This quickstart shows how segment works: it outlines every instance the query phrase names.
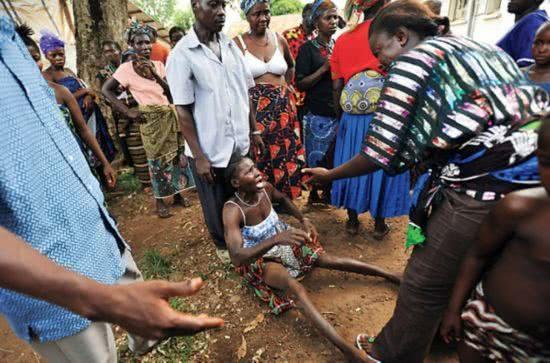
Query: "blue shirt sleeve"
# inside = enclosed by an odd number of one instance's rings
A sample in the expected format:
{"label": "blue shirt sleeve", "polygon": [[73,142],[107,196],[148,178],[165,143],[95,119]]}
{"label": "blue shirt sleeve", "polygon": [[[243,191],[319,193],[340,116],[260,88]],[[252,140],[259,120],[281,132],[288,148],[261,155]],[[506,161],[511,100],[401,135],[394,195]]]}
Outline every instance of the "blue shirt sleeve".
{"label": "blue shirt sleeve", "polygon": [[519,67],[526,67],[533,64],[534,62],[531,49],[537,29],[548,19],[545,11],[540,10],[527,15],[517,23],[515,25],[497,44],[501,48],[511,56],[516,62]]}

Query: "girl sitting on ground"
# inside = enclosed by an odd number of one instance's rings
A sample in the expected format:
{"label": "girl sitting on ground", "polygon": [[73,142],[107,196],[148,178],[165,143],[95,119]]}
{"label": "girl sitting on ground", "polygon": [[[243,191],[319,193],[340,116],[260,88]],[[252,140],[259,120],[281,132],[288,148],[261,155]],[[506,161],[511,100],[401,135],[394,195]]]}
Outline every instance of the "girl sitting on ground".
{"label": "girl sitting on ground", "polygon": [[[367,361],[366,355],[351,344],[345,341],[313,305],[304,288],[297,279],[316,266],[318,267],[383,277],[395,283],[400,283],[400,278],[394,274],[360,261],[344,257],[339,257],[326,253],[318,241],[318,233],[313,225],[299,210],[288,197],[263,180],[261,174],[251,159],[243,158],[230,164],[226,171],[226,180],[235,190],[234,196],[224,205],[223,215],[225,238],[232,262],[247,284],[253,288],[256,296],[268,303],[272,312],[277,315],[291,308],[296,304],[317,329],[343,352],[348,359],[355,362]],[[272,206],[272,201],[280,204],[303,225],[303,229],[294,228],[281,221]],[[289,293],[295,300],[284,294]]]}

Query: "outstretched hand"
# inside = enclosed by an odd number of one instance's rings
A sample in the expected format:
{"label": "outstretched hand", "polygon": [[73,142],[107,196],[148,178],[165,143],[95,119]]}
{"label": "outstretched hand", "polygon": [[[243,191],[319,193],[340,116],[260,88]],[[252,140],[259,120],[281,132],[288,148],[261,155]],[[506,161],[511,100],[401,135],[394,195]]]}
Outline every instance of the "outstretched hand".
{"label": "outstretched hand", "polygon": [[121,285],[107,286],[109,301],[99,301],[96,309],[100,312],[90,319],[97,321],[108,321],[119,325],[130,333],[149,339],[161,339],[173,336],[193,335],[204,330],[220,327],[225,323],[222,319],[201,314],[197,316],[177,311],[171,308],[168,300],[173,297],[194,295],[201,287],[203,282],[199,277],[185,282],[170,282],[157,280]]}
{"label": "outstretched hand", "polygon": [[330,172],[328,169],[320,167],[317,167],[313,168],[306,168],[302,169],[302,173],[311,175],[311,176],[306,182],[307,184],[318,185],[323,185],[328,183],[331,182],[330,176]]}

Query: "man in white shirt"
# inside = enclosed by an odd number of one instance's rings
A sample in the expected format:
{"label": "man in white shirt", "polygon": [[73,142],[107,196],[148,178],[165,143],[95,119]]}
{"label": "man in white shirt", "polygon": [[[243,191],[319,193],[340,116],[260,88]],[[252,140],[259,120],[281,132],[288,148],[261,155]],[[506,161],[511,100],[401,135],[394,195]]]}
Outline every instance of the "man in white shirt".
{"label": "man in white shirt", "polygon": [[226,249],[223,231],[222,213],[223,205],[229,196],[230,188],[224,181],[224,171],[232,159],[246,155],[249,151],[251,140],[256,149],[263,151],[264,146],[259,133],[256,129],[255,115],[251,110],[248,89],[254,86],[254,80],[249,70],[245,66],[242,54],[236,45],[221,32],[225,22],[225,0],[192,0],[192,8],[196,19],[192,28],[186,36],[181,39],[171,53],[167,63],[167,78],[186,143],[186,153],[190,159],[207,227],[219,251]]}

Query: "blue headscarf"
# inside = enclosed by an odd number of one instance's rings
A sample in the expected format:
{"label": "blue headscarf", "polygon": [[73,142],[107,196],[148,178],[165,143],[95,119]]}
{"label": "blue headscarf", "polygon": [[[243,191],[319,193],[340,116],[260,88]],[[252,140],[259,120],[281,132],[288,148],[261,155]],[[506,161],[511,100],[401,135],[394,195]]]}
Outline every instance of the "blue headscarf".
{"label": "blue headscarf", "polygon": [[47,55],[51,51],[58,49],[64,49],[65,43],[54,34],[44,29],[41,33],[41,37],[39,41],[40,48],[44,55]]}
{"label": "blue headscarf", "polygon": [[308,18],[308,26],[313,29],[318,18],[322,16],[327,10],[331,9],[336,8],[336,5],[330,0],[316,0],[313,4],[310,11]]}
{"label": "blue headscarf", "polygon": [[249,14],[248,13],[252,8],[252,7],[258,3],[268,3],[271,1],[269,0],[241,0],[241,2],[240,6],[245,15]]}

